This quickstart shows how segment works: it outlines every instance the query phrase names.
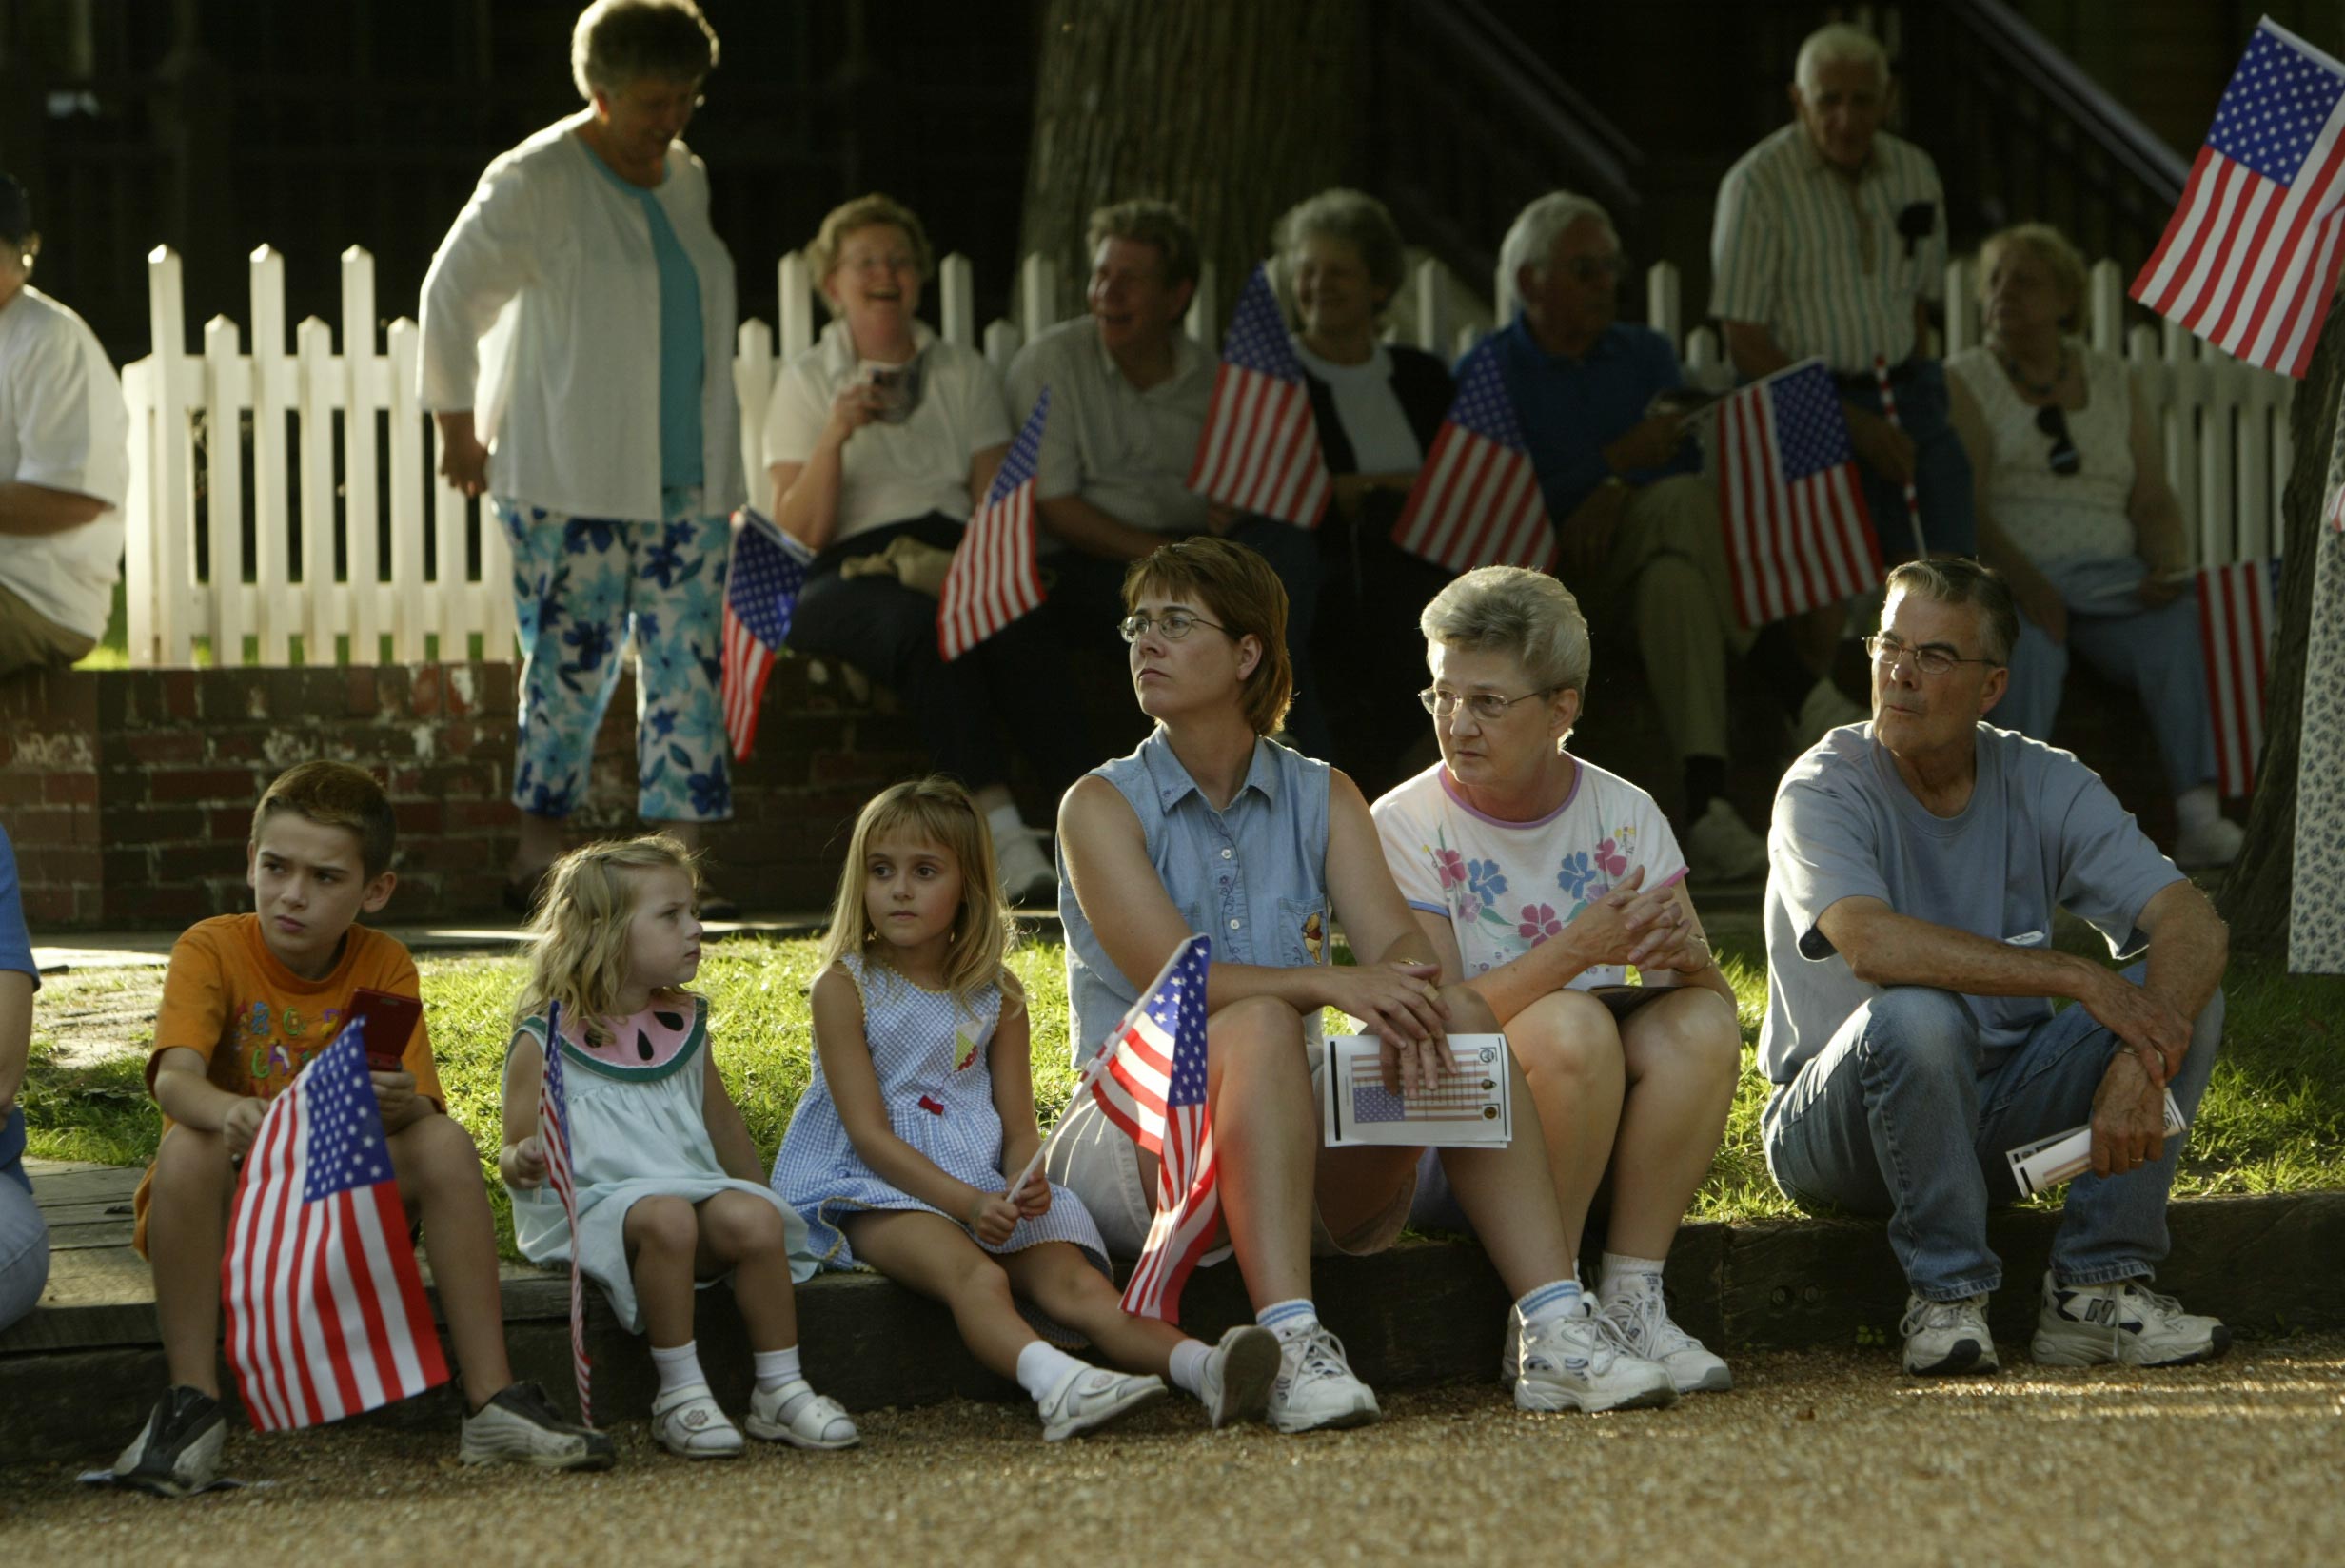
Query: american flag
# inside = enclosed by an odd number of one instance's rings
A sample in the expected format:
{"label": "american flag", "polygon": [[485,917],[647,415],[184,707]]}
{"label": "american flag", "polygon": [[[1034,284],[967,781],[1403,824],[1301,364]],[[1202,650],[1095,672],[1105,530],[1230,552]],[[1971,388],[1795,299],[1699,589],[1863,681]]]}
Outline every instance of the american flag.
{"label": "american flag", "polygon": [[582,1276],[579,1256],[576,1188],[567,1118],[564,1072],[562,1063],[559,1002],[548,1007],[538,1125],[549,1183],[562,1204],[570,1233],[570,1323],[574,1371],[581,1422],[591,1427],[590,1362],[585,1346]]}
{"label": "american flag", "polygon": [[1557,545],[1519,420],[1505,388],[1497,338],[1485,338],[1459,365],[1459,390],[1394,528],[1393,539],[1401,548],[1457,573],[1490,564],[1515,564],[1547,572],[1557,559]]}
{"label": "american flag", "polygon": [[227,1353],[255,1428],[284,1431],[331,1421],[421,1393],[449,1378],[424,1289],[362,1042],[363,1019],[354,1019],[269,1105],[253,1141],[236,1193],[223,1265]]}
{"label": "american flag", "polygon": [[1739,389],[1718,402],[1716,441],[1725,553],[1735,583],[1738,614],[1744,627],[1757,627],[1822,604],[1862,593],[1883,579],[1883,566],[1857,472],[1853,448],[1835,385],[1820,360],[1810,360]]}
{"label": "american flag", "polygon": [[790,629],[796,600],[814,553],[752,507],[735,513],[738,525],[731,553],[721,627],[720,704],[736,761],[747,758],[758,724],[760,700],[775,659]]}
{"label": "american flag", "polygon": [[1257,266],[1241,295],[1226,338],[1210,408],[1188,487],[1235,509],[1311,528],[1317,527],[1332,490],[1303,376],[1264,267]]}
{"label": "american flag", "polygon": [[1210,1246],[1219,1214],[1218,1167],[1206,1097],[1207,1074],[1206,1005],[1211,939],[1197,934],[1185,941],[1107,1043],[1108,1064],[1093,1080],[1092,1092],[1107,1117],[1159,1161],[1157,1214],[1121,1302],[1127,1312],[1177,1323],[1180,1293],[1190,1273]]}
{"label": "american flag", "polygon": [[1496,1119],[1493,1098],[1499,1088],[1492,1078],[1494,1054],[1488,1047],[1463,1048],[1452,1042],[1448,1048],[1453,1071],[1433,1088],[1409,1098],[1386,1087],[1377,1054],[1346,1057],[1344,1083],[1350,1092],[1352,1121],[1362,1124],[1397,1123],[1409,1120],[1412,1112],[1419,1122],[1483,1122]]}
{"label": "american flag", "polygon": [[991,484],[984,504],[972,519],[949,566],[940,596],[937,622],[939,653],[946,661],[953,660],[1012,621],[1042,605],[1044,595],[1037,562],[1035,502],[1036,468],[1051,400],[1050,388],[1044,387]]}
{"label": "american flag", "polygon": [[2240,562],[2200,570],[2197,581],[2210,714],[2215,735],[2219,786],[2225,796],[2243,796],[2251,792],[2263,737],[2263,698],[2276,617],[2274,613],[2279,560]]}
{"label": "american flag", "polygon": [[2133,297],[2243,361],[2299,378],[2306,373],[2345,251],[2345,66],[2268,20],[2260,22],[2224,94],[2165,235],[2131,286]]}

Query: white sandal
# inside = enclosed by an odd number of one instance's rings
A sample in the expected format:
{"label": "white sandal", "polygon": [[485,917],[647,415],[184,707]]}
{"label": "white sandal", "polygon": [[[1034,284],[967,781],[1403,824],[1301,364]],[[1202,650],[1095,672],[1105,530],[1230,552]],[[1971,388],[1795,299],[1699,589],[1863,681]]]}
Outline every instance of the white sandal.
{"label": "white sandal", "polygon": [[704,1382],[680,1388],[656,1398],[652,1409],[653,1431],[660,1443],[672,1453],[689,1459],[729,1458],[740,1455],[745,1445],[739,1430],[724,1413]]}
{"label": "white sandal", "polygon": [[800,1377],[773,1390],[754,1390],[745,1424],[749,1434],[761,1440],[781,1441],[797,1448],[831,1451],[848,1448],[859,1442],[859,1434],[847,1412],[838,1401],[815,1392],[808,1382]]}

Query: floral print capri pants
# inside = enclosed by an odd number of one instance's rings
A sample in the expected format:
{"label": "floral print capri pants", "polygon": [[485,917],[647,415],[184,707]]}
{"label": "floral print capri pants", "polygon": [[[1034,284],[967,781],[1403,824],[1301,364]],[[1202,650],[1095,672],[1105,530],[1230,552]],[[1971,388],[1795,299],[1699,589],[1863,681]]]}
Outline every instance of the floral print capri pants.
{"label": "floral print capri pants", "polygon": [[728,755],[719,702],[720,620],[729,538],[728,519],[700,514],[698,490],[672,495],[660,523],[580,518],[499,498],[491,501],[511,545],[519,640],[523,660],[520,684],[513,802],[524,812],[560,819],[584,800],[595,737],[617,685],[621,651],[632,629],[637,649],[638,816],[646,821],[706,821],[732,815]]}

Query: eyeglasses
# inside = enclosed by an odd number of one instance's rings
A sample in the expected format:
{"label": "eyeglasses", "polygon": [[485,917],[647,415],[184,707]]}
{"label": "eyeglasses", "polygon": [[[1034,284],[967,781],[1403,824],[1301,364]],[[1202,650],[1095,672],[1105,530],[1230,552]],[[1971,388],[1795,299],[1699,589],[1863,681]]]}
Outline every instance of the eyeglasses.
{"label": "eyeglasses", "polygon": [[1153,627],[1165,640],[1177,642],[1186,638],[1194,628],[1202,626],[1230,635],[1228,628],[1207,620],[1186,610],[1172,609],[1153,617],[1148,612],[1136,612],[1128,616],[1118,623],[1117,630],[1127,643],[1135,642],[1150,633]]}
{"label": "eyeglasses", "polygon": [[2080,469],[2080,454],[2073,440],[2061,406],[2054,402],[2038,409],[2035,423],[2040,432],[2053,439],[2054,443],[2049,454],[2050,469],[2059,477],[2074,477]]}
{"label": "eyeglasses", "polygon": [[1483,693],[1462,696],[1436,688],[1429,688],[1417,693],[1418,700],[1427,712],[1436,717],[1448,717],[1462,705],[1481,723],[1493,723],[1503,718],[1508,709],[1517,703],[1549,696],[1562,688],[1557,685],[1513,697],[1503,697],[1493,693]]}
{"label": "eyeglasses", "polygon": [[1894,665],[1902,661],[1908,663],[1921,675],[1933,677],[1946,674],[1960,664],[1976,663],[1990,667],[1997,667],[2000,661],[1980,657],[1964,657],[1939,644],[1914,646],[1887,634],[1877,634],[1864,638],[1862,644],[1871,657],[1883,665]]}

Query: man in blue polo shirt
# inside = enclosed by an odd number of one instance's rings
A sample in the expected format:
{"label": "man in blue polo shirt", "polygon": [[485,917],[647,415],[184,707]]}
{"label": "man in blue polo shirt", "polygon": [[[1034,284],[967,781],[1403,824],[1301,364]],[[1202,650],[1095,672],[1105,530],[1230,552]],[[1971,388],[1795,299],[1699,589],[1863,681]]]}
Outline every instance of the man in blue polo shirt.
{"label": "man in blue polo shirt", "polygon": [[1662,333],[1616,321],[1616,297],[1625,261],[1606,210],[1586,197],[1557,192],[1534,202],[1516,219],[1502,246],[1502,272],[1516,295],[1501,311],[1513,317],[1499,337],[1501,367],[1560,540],[1560,571],[1601,631],[1632,626],[1656,706],[1683,771],[1682,841],[1693,875],[1705,881],[1756,880],[1766,871],[1766,845],[1724,799],[1727,748],[1726,657],[1744,657],[1792,721],[1802,744],[1834,725],[1862,718],[1862,711],[1823,677],[1840,624],[1837,605],[1751,634],[1736,620],[1715,494],[1684,433],[1684,413],[1654,406],[1656,397],[1685,385],[1674,351]]}

